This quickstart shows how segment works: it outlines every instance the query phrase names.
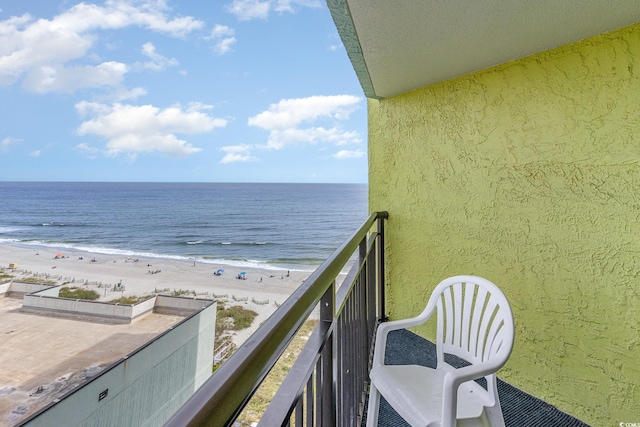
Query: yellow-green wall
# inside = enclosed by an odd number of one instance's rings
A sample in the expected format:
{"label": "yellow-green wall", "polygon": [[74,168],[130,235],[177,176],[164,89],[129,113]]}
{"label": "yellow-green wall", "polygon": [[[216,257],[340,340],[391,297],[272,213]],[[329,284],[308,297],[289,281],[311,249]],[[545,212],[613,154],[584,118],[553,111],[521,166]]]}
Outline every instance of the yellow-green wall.
{"label": "yellow-green wall", "polygon": [[387,287],[388,311],[392,320],[419,314],[437,282],[454,274],[472,274],[487,277],[503,289],[513,308],[517,332],[513,356],[498,376],[594,426],[617,425],[621,422],[640,422],[640,24],[386,100],[369,100],[370,209],[390,211],[387,227]]}

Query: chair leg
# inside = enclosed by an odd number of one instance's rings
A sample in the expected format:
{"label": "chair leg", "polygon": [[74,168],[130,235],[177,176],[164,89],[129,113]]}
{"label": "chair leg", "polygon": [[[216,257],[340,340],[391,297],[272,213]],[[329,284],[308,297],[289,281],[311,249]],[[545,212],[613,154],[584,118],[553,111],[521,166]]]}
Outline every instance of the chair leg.
{"label": "chair leg", "polygon": [[494,405],[485,407],[485,412],[490,426],[495,427],[505,427],[505,425],[498,393],[497,388],[497,384],[494,375],[493,377],[493,381],[487,380],[488,392],[491,396],[492,394]]}
{"label": "chair leg", "polygon": [[378,427],[379,404],[380,402],[380,394],[377,389],[373,383],[371,383],[370,388],[368,406],[366,427]]}
{"label": "chair leg", "polygon": [[489,423],[491,427],[505,427],[505,424],[501,408],[500,402],[496,401],[495,405],[490,407],[485,407],[485,412],[487,416]]}

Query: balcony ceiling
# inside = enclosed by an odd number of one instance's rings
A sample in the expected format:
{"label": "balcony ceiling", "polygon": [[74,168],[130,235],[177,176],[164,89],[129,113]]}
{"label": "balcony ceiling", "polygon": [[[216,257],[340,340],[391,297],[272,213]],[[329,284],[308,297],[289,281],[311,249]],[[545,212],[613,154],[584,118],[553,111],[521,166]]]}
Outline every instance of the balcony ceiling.
{"label": "balcony ceiling", "polygon": [[640,22],[640,0],[407,0],[327,0],[336,24],[366,95],[373,98],[384,98],[483,69]]}

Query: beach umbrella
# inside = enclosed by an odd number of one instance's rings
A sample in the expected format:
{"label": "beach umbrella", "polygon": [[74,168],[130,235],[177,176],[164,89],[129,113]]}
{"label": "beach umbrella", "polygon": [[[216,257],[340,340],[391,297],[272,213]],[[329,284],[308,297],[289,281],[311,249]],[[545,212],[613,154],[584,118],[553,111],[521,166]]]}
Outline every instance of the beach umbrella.
{"label": "beach umbrella", "polygon": [[239,274],[243,275],[246,275],[246,272],[242,272]]}
{"label": "beach umbrella", "polygon": [[219,269],[215,272],[218,273],[222,273],[225,271],[223,269]]}

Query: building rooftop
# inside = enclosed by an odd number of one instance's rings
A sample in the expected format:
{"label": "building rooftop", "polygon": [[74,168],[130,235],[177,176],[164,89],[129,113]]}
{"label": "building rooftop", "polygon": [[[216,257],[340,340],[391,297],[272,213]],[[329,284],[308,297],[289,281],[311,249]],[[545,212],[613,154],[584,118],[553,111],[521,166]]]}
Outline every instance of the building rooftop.
{"label": "building rooftop", "polygon": [[81,384],[88,378],[140,347],[184,319],[183,316],[149,313],[134,320],[128,324],[97,323],[57,317],[52,317],[22,312],[22,299],[0,297],[0,381],[0,425],[14,424]]}

